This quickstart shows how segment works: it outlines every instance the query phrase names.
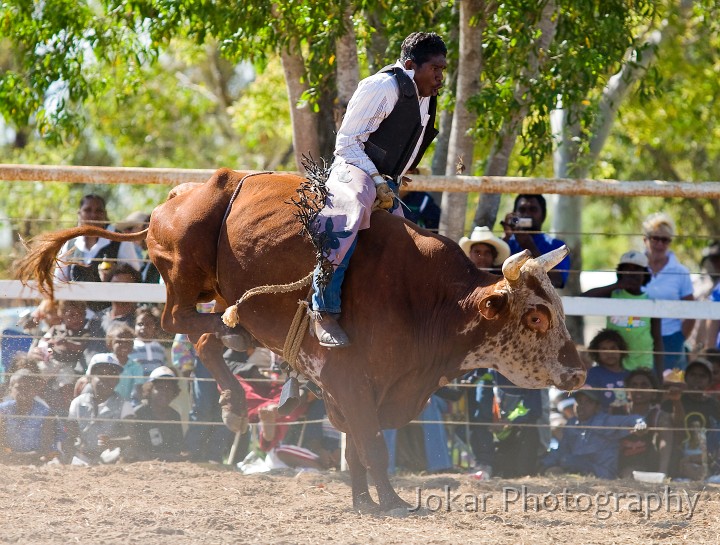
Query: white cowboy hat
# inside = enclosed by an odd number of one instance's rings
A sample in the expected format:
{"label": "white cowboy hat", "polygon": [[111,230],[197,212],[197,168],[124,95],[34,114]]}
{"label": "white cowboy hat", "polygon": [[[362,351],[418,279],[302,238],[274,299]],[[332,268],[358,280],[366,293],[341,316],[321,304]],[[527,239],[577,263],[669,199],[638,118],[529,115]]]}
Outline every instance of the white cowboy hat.
{"label": "white cowboy hat", "polygon": [[474,228],[469,238],[463,236],[458,243],[466,255],[469,256],[470,250],[473,245],[479,243],[487,244],[495,248],[497,252],[497,256],[492,264],[497,266],[502,264],[510,255],[511,251],[507,243],[494,235],[487,226],[479,226]]}

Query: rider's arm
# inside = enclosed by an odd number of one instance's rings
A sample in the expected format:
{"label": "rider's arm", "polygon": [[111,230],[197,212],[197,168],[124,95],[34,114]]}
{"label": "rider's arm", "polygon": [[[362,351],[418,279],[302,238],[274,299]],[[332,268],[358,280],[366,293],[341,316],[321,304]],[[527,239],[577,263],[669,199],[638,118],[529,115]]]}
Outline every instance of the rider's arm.
{"label": "rider's arm", "polygon": [[364,144],[372,133],[377,130],[382,121],[391,113],[398,100],[398,87],[393,74],[382,74],[362,80],[350,101],[336,139],[335,155],[366,172],[370,177],[379,176],[377,169],[364,150]]}

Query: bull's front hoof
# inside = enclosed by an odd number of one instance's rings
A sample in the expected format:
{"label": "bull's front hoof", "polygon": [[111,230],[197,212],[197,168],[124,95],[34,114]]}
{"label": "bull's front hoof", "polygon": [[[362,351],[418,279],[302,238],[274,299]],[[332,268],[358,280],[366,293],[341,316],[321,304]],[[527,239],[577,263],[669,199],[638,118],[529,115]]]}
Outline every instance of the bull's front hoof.
{"label": "bull's front hoof", "polygon": [[245,434],[249,428],[249,423],[247,415],[240,415],[233,411],[231,400],[231,393],[228,389],[222,392],[220,398],[221,412],[222,420],[226,427],[235,433]]}
{"label": "bull's front hoof", "polygon": [[237,415],[228,409],[222,408],[222,419],[227,428],[236,433],[245,434],[249,428],[249,422],[247,417]]}
{"label": "bull's front hoof", "polygon": [[251,339],[248,335],[236,334],[227,334],[219,337],[224,346],[231,349],[242,353],[253,346]]}

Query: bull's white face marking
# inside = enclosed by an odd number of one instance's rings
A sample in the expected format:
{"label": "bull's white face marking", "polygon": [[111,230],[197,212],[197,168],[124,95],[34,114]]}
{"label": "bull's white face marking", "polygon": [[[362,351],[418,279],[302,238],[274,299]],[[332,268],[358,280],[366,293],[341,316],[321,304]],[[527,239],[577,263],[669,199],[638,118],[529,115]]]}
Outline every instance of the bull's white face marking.
{"label": "bull's white face marking", "polygon": [[[558,385],[566,381],[569,375],[582,375],[583,370],[572,371],[560,363],[561,352],[572,342],[564,322],[565,318],[562,303],[541,265],[529,260],[521,267],[521,279],[506,286],[509,292],[508,305],[497,319],[501,321],[502,327],[491,335],[486,336],[477,347],[467,354],[461,364],[460,369],[465,371],[480,367],[496,368],[517,386],[534,388],[551,384]],[[473,319],[471,323],[483,327],[480,320]],[[539,315],[542,326],[538,327],[535,320]]]}
{"label": "bull's white face marking", "polygon": [[466,335],[470,333],[476,329],[479,326],[483,319],[482,315],[479,312],[476,317],[466,324],[464,328],[458,333],[461,335]]}

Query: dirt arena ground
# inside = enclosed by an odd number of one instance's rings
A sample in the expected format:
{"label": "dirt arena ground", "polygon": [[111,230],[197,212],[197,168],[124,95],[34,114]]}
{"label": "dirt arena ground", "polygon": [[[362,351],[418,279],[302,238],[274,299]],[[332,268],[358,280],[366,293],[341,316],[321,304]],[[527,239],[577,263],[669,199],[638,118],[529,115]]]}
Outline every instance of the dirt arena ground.
{"label": "dirt arena ground", "polygon": [[395,513],[391,516],[358,513],[351,508],[350,490],[346,473],[243,475],[226,467],[185,464],[142,463],[95,468],[51,467],[0,467],[0,543],[66,544],[71,543],[93,544],[138,543],[146,544],[293,543],[377,543],[410,544],[466,543],[521,544],[525,543],[658,544],[681,543],[695,544],[720,542],[720,487],[695,483],[648,484],[629,481],[599,481],[572,477],[477,481],[466,475],[396,476],[393,481],[401,496],[415,506],[420,498],[422,514]]}

